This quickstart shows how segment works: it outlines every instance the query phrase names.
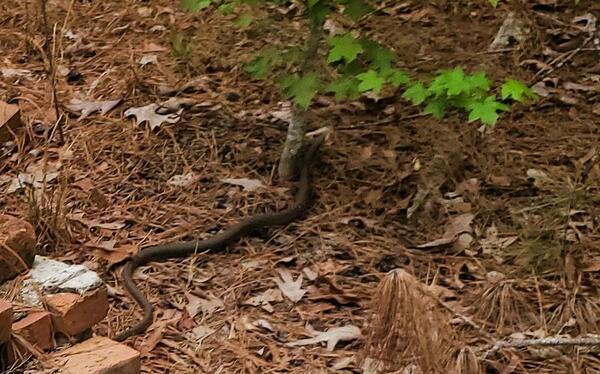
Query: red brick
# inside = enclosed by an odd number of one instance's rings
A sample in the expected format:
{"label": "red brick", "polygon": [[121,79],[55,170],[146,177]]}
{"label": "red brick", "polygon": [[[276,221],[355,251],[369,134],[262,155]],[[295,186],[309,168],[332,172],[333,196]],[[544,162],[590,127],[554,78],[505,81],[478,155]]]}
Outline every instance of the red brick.
{"label": "red brick", "polygon": [[33,263],[35,255],[36,236],[33,227],[28,222],[9,215],[0,214],[0,282],[11,279],[24,272],[30,269]]}
{"label": "red brick", "polygon": [[55,331],[71,336],[84,332],[103,319],[107,314],[109,307],[106,287],[101,287],[93,291],[88,292],[82,295],[71,293],[59,293],[45,296],[45,300],[52,315],[52,319]]}
{"label": "red brick", "polygon": [[59,369],[61,374],[136,374],[140,373],[140,353],[134,349],[105,337],[94,337],[58,353],[53,354],[52,362],[57,369]]}
{"label": "red brick", "polygon": [[10,339],[11,335],[11,330],[13,315],[13,311],[11,302],[4,300],[0,300],[0,344],[6,343]]}
{"label": "red brick", "polygon": [[30,312],[27,316],[12,324],[12,329],[14,333],[18,334],[31,344],[42,350],[47,350],[53,347],[52,325],[52,321],[49,313],[45,311]]}
{"label": "red brick", "polygon": [[9,104],[0,100],[0,143],[14,140],[17,130],[23,128],[23,124],[20,117],[20,110],[18,105]]}

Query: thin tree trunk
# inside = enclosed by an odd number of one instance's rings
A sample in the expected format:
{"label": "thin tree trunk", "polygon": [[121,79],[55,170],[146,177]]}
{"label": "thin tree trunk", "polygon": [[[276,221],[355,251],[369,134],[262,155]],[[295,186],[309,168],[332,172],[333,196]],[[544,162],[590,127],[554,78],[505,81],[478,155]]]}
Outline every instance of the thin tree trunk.
{"label": "thin tree trunk", "polygon": [[[306,117],[307,111],[294,103],[292,106],[292,115],[283,149],[278,167],[278,174],[280,179],[285,180],[291,180],[295,174],[297,167],[297,163],[300,151],[306,131]],[[311,22],[310,34],[307,43],[307,48],[306,55],[300,70],[302,74],[307,73],[317,56],[319,45],[322,35],[323,25]]]}

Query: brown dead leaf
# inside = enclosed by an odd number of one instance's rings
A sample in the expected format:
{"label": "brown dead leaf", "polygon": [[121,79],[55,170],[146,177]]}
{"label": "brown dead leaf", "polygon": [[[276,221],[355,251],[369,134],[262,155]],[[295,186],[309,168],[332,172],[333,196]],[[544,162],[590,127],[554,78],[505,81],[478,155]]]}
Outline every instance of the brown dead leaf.
{"label": "brown dead leaf", "polygon": [[73,213],[68,215],[68,219],[81,223],[89,228],[99,228],[109,230],[118,230],[125,227],[125,223],[117,221],[109,222],[103,222],[98,219],[88,219],[84,218],[84,213]]}
{"label": "brown dead leaf", "polygon": [[364,194],[364,200],[368,205],[372,206],[376,203],[380,201],[381,198],[383,193],[382,190],[376,189],[370,189],[365,193]]}
{"label": "brown dead leaf", "polygon": [[127,244],[116,247],[109,249],[102,247],[95,251],[95,255],[104,259],[110,264],[108,265],[113,265],[122,262],[130,256],[138,252],[138,246],[133,244]]}
{"label": "brown dead leaf", "polygon": [[192,294],[186,293],[186,298],[188,299],[188,303],[185,308],[189,316],[192,318],[195,317],[201,310],[205,317],[211,315],[217,311],[224,308],[224,304],[222,300],[212,295],[209,295],[208,299],[198,297]]}
{"label": "brown dead leaf", "polygon": [[315,270],[318,275],[321,276],[332,274],[336,274],[344,270],[345,266],[341,264],[334,262],[331,258],[327,260],[327,261],[315,264]]}
{"label": "brown dead leaf", "polygon": [[283,301],[283,297],[281,291],[278,289],[272,288],[274,289],[269,289],[258,295],[251,297],[242,303],[246,305],[259,306],[269,313],[273,313],[274,310],[271,304],[273,302],[278,302]]}
{"label": "brown dead leaf", "polygon": [[279,277],[273,278],[283,295],[293,302],[297,302],[300,301],[306,292],[306,290],[302,288],[303,275],[301,273],[295,281],[292,275],[287,268],[280,268],[276,270],[279,274]]}
{"label": "brown dead leaf", "polygon": [[503,187],[509,187],[511,184],[511,180],[508,176],[502,175],[499,176],[495,175],[489,175],[489,180],[491,184]]}
{"label": "brown dead leaf", "polygon": [[363,160],[363,161],[371,158],[373,154],[373,149],[372,145],[368,145],[370,146],[362,147],[360,150],[360,159]]}
{"label": "brown dead leaf", "polygon": [[169,324],[175,324],[179,322],[182,317],[182,313],[175,309],[168,309],[163,311],[162,315],[159,320],[155,323],[155,327],[150,335],[144,342],[139,349],[142,356],[147,356],[147,354],[153,351],[156,346],[162,339],[164,335],[164,331]]}
{"label": "brown dead leaf", "polygon": [[468,233],[472,232],[471,226],[474,216],[472,213],[466,213],[457,216],[451,217],[449,220],[442,238],[431,241],[424,244],[418,245],[417,248],[429,248],[446,245],[453,243],[457,240],[460,234],[464,233]]}
{"label": "brown dead leaf", "polygon": [[479,186],[480,188],[479,182],[477,178],[471,178],[466,180],[465,180],[457,185],[456,190],[455,192],[459,195],[463,195],[467,193],[471,195],[477,195],[479,192]]}
{"label": "brown dead leaf", "polygon": [[333,300],[340,305],[360,305],[360,298],[357,296],[346,292],[342,289],[336,286],[329,278],[325,277],[319,277],[320,283],[326,283],[326,290],[321,287],[311,286],[308,288],[309,292],[309,296],[307,299],[311,301],[329,301]]}
{"label": "brown dead leaf", "polygon": [[510,236],[502,238],[498,238],[498,231],[495,225],[494,224],[486,229],[486,237],[480,240],[480,242],[482,249],[482,253],[486,254],[495,255],[500,251],[508,247],[512,244],[517,240],[518,240],[518,236]]}
{"label": "brown dead leaf", "polygon": [[110,204],[106,197],[102,192],[95,188],[92,188],[90,191],[89,198],[92,203],[99,208],[102,209],[106,208],[110,206]]}
{"label": "brown dead leaf", "polygon": [[292,342],[286,343],[286,346],[302,346],[316,344],[323,342],[327,342],[327,350],[332,352],[339,341],[345,341],[349,340],[362,339],[361,329],[352,325],[345,325],[347,326],[331,328],[325,332],[315,332],[315,337],[311,338],[303,339]]}
{"label": "brown dead leaf", "polygon": [[144,53],[157,52],[164,52],[168,50],[168,48],[157,44],[153,42],[148,42],[143,46],[142,50]]}

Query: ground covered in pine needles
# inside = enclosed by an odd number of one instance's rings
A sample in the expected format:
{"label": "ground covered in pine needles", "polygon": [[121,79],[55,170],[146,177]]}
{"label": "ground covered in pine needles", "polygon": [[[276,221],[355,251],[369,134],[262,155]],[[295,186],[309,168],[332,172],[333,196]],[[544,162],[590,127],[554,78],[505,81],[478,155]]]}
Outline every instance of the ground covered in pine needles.
{"label": "ground covered in pine needles", "polygon": [[[441,121],[425,116],[398,95],[336,104],[332,97],[319,97],[310,112],[310,131],[327,125],[332,130],[312,171],[316,198],[305,219],[243,239],[224,252],[202,254],[183,260],[148,264],[135,273],[139,285],[156,307],[155,322],[147,332],[126,342],[142,352],[144,373],[375,372],[373,358],[383,351],[399,373],[414,364],[424,372],[434,372],[443,356],[457,372],[600,373],[597,346],[572,345],[492,348],[493,344],[507,338],[592,337],[599,333],[600,209],[600,32],[595,26],[600,9],[597,1],[549,1],[509,2],[494,9],[485,1],[435,1],[392,2],[362,25],[370,36],[397,51],[400,66],[415,76],[428,77],[439,70],[458,65],[469,71],[482,70],[497,81],[512,77],[536,86],[542,97],[532,106],[514,105],[490,132],[456,113]],[[101,274],[110,287],[111,312],[94,333],[111,336],[140,319],[140,311],[123,289],[119,276],[123,259],[144,246],[180,239],[205,238],[249,215],[282,209],[293,200],[294,185],[276,179],[277,160],[286,134],[285,107],[275,87],[250,78],[240,66],[265,44],[303,40],[305,26],[296,7],[272,8],[270,22],[238,29],[229,18],[208,10],[195,14],[183,13],[172,0],[48,1],[45,18],[31,2],[5,0],[0,4],[1,48],[0,100],[19,103],[31,141],[2,148],[2,209],[33,222],[39,235],[39,253],[72,263],[82,263]],[[179,120],[153,129],[124,114],[127,110],[176,97],[187,103]],[[509,12],[526,22],[528,40],[491,53],[488,48]],[[368,324],[371,313],[391,305],[406,313],[379,320],[399,336],[376,336],[379,330]],[[9,188],[19,173],[46,174],[50,180],[35,190]],[[120,100],[111,110],[82,116],[72,100],[93,102]],[[336,340],[320,333],[343,326],[350,332],[333,347],[303,339],[322,336],[324,342]],[[394,299],[417,288],[425,290],[434,304],[423,303],[420,297]],[[49,72],[56,65],[55,100]],[[256,190],[241,178],[263,184]]]}

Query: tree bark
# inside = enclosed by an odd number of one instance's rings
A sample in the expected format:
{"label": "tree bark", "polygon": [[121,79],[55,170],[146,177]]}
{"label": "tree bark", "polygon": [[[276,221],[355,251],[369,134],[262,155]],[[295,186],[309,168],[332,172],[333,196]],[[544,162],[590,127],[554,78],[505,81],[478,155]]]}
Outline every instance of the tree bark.
{"label": "tree bark", "polygon": [[[306,131],[306,110],[293,103],[291,119],[278,167],[278,174],[280,179],[285,180],[289,180],[293,178],[296,172],[298,159]],[[303,75],[308,72],[317,56],[323,30],[323,24],[319,23],[311,22],[310,33],[307,43],[307,50],[300,71]]]}

